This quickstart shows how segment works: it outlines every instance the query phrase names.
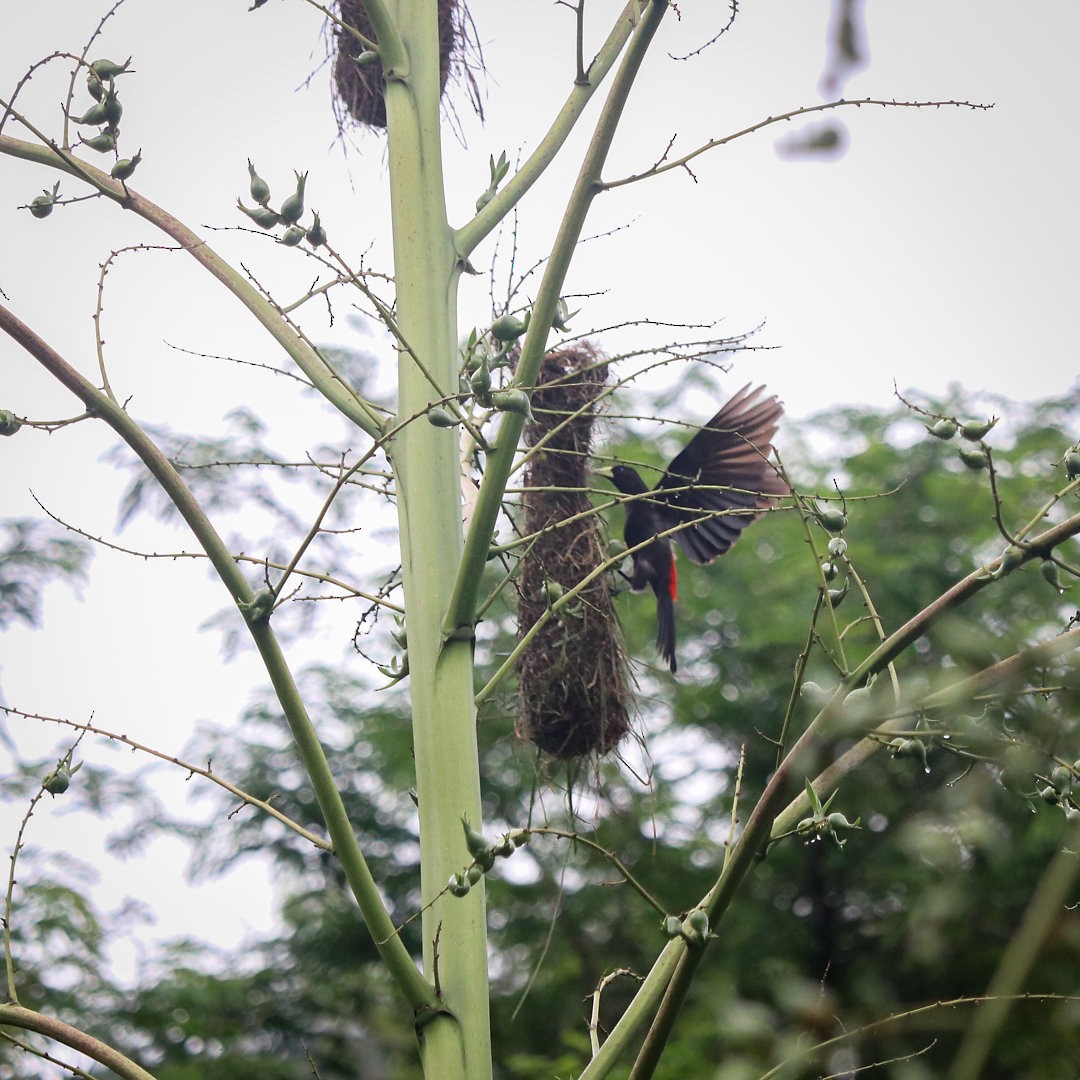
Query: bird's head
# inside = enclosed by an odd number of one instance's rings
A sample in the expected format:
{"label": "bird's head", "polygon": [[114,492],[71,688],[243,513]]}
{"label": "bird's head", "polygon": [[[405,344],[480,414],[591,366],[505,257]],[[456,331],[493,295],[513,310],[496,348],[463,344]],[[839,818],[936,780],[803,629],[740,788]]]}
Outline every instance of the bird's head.
{"label": "bird's head", "polygon": [[618,464],[613,466],[595,470],[596,475],[603,476],[611,482],[624,494],[642,494],[650,489],[635,469],[629,466]]}

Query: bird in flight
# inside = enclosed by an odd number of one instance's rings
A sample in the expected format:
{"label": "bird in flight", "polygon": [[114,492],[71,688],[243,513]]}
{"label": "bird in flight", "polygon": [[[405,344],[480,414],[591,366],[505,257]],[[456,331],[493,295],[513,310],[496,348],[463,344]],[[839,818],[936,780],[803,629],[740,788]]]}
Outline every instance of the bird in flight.
{"label": "bird in flight", "polygon": [[674,674],[676,670],[674,606],[678,592],[673,539],[693,562],[706,565],[727,551],[756,516],[790,490],[768,459],[783,409],[775,396],[762,397],[765,388],[745,385],[708,421],[673,459],[655,487],[650,489],[635,468],[621,464],[602,471],[625,496],[624,540],[632,555],[631,590],[637,593],[651,586],[657,598],[657,649]]}

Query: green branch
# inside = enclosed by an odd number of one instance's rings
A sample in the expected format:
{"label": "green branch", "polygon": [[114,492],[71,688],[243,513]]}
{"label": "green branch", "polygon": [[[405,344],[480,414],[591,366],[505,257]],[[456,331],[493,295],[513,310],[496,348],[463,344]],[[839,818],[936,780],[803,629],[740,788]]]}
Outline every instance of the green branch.
{"label": "green branch", "polygon": [[[544,273],[516,370],[513,386],[530,390],[535,385],[563,284],[592,202],[600,189],[601,172],[619,124],[632,85],[668,6],[666,0],[652,0],[635,31],[610,89],[595,132],[587,150]],[[447,639],[460,632],[471,631],[476,611],[478,592],[493,533],[525,420],[522,415],[505,412],[486,463],[454,589],[442,630]]]}
{"label": "green branch", "polygon": [[338,792],[325,754],[267,617],[253,614],[254,593],[227,548],[186,484],[160,449],[122,408],[108,398],[8,310],[0,305],[0,329],[4,330],[92,412],[106,422],[139,457],[162,487],[197,538],[237,606],[244,613],[248,628],[262,657],[312,783],[333,845],[364,919],[385,963],[415,1011],[437,1008],[432,987],[423,979],[404,945],[393,933],[394,927],[366,863]]}
{"label": "green branch", "polygon": [[576,80],[572,90],[548,131],[522,166],[478,213],[475,217],[455,233],[457,249],[463,258],[467,257],[519,202],[552,162],[573,130],[590,100],[614,64],[638,22],[637,9],[641,6],[637,0],[629,0],[600,49],[589,66],[584,81]]}
{"label": "green branch", "polygon": [[254,316],[329,402],[359,427],[375,439],[382,435],[382,421],[377,409],[341,380],[314,348],[301,337],[275,304],[264,296],[239,272],[182,223],[157,205],[95,167],[55,148],[0,135],[0,153],[50,167],[88,181],[100,192],[152,224],[174,240],[229,290]]}
{"label": "green branch", "polygon": [[38,1033],[81,1053],[109,1069],[122,1080],[156,1080],[153,1075],[130,1059],[96,1038],[62,1021],[24,1007],[12,1004],[0,1004],[0,1024]]}

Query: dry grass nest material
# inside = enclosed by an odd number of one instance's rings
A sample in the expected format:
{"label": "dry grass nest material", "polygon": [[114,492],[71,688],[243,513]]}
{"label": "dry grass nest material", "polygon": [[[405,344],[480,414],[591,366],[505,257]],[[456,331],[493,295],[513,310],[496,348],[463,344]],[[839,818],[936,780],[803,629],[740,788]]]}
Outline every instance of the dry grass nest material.
{"label": "dry grass nest material", "polygon": [[[529,460],[522,500],[525,532],[534,539],[523,556],[519,584],[519,634],[523,636],[550,610],[550,582],[558,594],[576,587],[606,560],[605,534],[589,499],[589,456],[598,402],[609,377],[606,358],[586,343],[549,353],[544,359],[531,404],[535,418],[525,429],[526,444],[538,448]],[[519,663],[519,736],[559,759],[603,754],[614,748],[629,730],[628,709],[629,693],[626,657],[613,608],[609,574],[598,574],[560,613],[547,619],[523,651]]]}
{"label": "dry grass nest material", "polygon": [[[384,77],[382,65],[377,59],[361,67],[354,61],[363,49],[354,36],[335,23],[332,36],[334,59],[333,76],[335,114],[341,131],[352,121],[370,128],[385,129],[387,121],[384,98]],[[440,59],[440,96],[444,93],[449,77],[454,73],[460,75],[474,109],[482,116],[479,92],[474,72],[482,68],[483,63],[471,17],[463,0],[438,0],[438,24]],[[336,9],[338,17],[370,41],[375,35],[361,0],[337,0]]]}

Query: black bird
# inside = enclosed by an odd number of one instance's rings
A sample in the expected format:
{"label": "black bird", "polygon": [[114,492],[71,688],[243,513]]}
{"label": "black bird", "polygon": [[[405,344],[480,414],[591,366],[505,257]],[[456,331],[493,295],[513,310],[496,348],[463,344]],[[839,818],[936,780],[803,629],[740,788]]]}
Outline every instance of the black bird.
{"label": "black bird", "polygon": [[695,563],[708,564],[727,551],[751,522],[778,497],[790,491],[768,459],[783,408],[775,396],[761,397],[766,388],[746,385],[709,420],[674,458],[654,489],[650,490],[635,468],[619,464],[605,471],[617,488],[632,498],[625,501],[624,540],[632,552],[631,590],[637,592],[651,586],[657,598],[657,649],[674,674],[676,670],[674,604],[677,594],[677,577],[672,538]]}

